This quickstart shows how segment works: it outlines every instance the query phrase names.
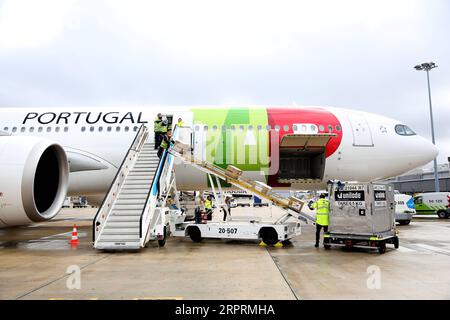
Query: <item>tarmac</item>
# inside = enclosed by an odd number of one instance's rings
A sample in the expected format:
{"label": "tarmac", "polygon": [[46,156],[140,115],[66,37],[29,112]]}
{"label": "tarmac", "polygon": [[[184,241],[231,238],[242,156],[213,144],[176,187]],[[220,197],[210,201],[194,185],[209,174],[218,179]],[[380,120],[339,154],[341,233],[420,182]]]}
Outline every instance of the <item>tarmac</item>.
{"label": "tarmac", "polygon": [[[281,248],[259,246],[257,241],[244,241],[207,240],[195,244],[188,238],[169,238],[165,247],[161,248],[152,241],[147,248],[137,252],[102,252],[92,248],[92,220],[97,209],[63,209],[55,219],[47,222],[25,226],[0,230],[0,299],[49,299],[53,300],[72,299],[235,299],[450,299],[450,220],[443,220],[430,217],[416,217],[409,226],[399,226],[400,249],[395,250],[390,244],[386,253],[381,255],[375,250],[369,251],[361,249],[348,250],[336,247],[326,251],[323,247],[314,248],[314,227],[307,225],[302,228],[302,234],[293,239],[292,244]],[[270,209],[237,208],[232,215],[246,214],[265,215],[267,219],[277,217]],[[74,224],[78,227],[79,244],[75,247],[70,246],[71,231]]]}

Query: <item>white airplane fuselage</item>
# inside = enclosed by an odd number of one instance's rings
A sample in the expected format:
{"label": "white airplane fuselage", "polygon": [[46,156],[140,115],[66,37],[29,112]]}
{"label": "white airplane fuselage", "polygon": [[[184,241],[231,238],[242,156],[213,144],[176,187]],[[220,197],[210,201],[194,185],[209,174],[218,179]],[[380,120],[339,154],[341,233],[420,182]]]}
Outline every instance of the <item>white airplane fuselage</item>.
{"label": "white airplane fuselage", "polygon": [[[41,137],[61,144],[68,155],[70,169],[69,182],[69,194],[102,197],[106,192],[136,134],[136,130],[143,124],[149,126],[149,131],[153,133],[153,121],[159,112],[173,117],[174,124],[181,117],[185,126],[191,127],[196,136],[194,149],[208,149],[208,144],[223,130],[230,130],[246,138],[235,140],[233,148],[247,150],[241,164],[234,159],[228,163],[224,157],[223,165],[232,164],[242,168],[248,176],[280,188],[311,189],[324,187],[327,180],[334,179],[349,181],[370,181],[395,176],[423,165],[435,158],[438,152],[432,143],[413,132],[401,122],[390,118],[370,113],[330,107],[246,107],[238,108],[198,107],[86,108],[61,107],[57,108],[0,108],[0,131],[4,135]],[[280,143],[285,135],[306,134],[334,134],[326,146],[324,153],[325,165],[319,181],[308,181],[307,177],[293,179],[291,183],[279,183],[275,175],[269,176],[258,163],[245,163],[253,152],[274,154],[273,147],[268,147],[269,135],[276,133]],[[175,167],[178,190],[199,190],[209,188],[205,174],[179,165]],[[203,152],[199,155],[209,161],[216,161],[218,147],[214,144],[212,156]],[[225,135],[215,143],[222,145]],[[263,146],[254,146],[260,142]],[[287,169],[284,175],[290,175]]]}

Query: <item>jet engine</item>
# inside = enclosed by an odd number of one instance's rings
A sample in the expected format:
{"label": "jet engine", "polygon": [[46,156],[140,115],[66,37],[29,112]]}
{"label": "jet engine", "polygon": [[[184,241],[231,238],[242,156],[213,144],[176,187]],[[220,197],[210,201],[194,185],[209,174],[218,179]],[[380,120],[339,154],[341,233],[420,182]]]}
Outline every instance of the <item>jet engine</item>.
{"label": "jet engine", "polygon": [[62,146],[52,141],[44,139],[24,136],[0,136],[0,227],[20,225],[48,220],[54,217],[61,209],[68,187],[69,168],[66,154]]}

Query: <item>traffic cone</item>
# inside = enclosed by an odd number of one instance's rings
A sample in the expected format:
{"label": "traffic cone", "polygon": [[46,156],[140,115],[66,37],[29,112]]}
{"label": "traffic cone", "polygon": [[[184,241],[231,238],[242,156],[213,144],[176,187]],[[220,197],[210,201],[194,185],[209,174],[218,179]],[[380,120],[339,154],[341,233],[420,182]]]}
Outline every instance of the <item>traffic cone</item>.
{"label": "traffic cone", "polygon": [[78,226],[74,225],[73,229],[70,243],[72,244],[70,245],[77,245],[78,243],[78,238],[77,227]]}

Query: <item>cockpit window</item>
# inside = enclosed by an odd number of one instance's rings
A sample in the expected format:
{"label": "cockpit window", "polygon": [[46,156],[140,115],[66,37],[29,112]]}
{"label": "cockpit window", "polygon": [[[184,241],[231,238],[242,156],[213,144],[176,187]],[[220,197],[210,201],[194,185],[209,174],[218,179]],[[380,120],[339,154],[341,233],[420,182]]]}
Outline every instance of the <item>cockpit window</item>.
{"label": "cockpit window", "polygon": [[416,133],[407,126],[405,125],[399,124],[395,126],[395,130],[397,134],[405,136],[409,136],[416,135]]}

